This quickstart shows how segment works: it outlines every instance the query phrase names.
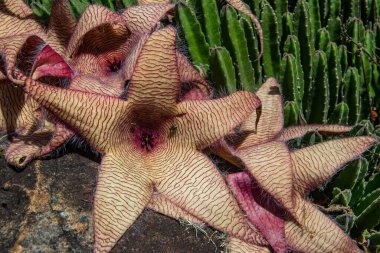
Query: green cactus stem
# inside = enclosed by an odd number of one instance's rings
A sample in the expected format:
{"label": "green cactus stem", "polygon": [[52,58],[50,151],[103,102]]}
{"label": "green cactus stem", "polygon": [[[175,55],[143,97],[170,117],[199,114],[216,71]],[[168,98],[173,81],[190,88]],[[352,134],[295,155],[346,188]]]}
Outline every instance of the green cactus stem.
{"label": "green cactus stem", "polygon": [[326,123],[327,121],[329,106],[329,88],[327,72],[327,63],[326,54],[322,51],[317,51],[313,58],[313,84],[312,82],[313,90],[312,95],[308,96],[311,103],[307,103],[306,113],[306,117],[308,117],[309,122],[314,123]]}
{"label": "green cactus stem", "polygon": [[222,10],[222,16],[224,24],[223,33],[223,37],[225,40],[227,49],[232,53],[233,59],[237,64],[237,75],[239,80],[240,88],[250,91],[254,91],[255,84],[254,73],[253,68],[249,56],[246,37],[243,29],[240,25],[236,11],[231,6],[227,5]]}
{"label": "green cactus stem", "polygon": [[328,44],[326,53],[327,59],[327,63],[328,67],[327,69],[328,73],[329,91],[330,96],[329,111],[329,115],[331,115],[335,109],[338,102],[340,86],[342,75],[339,58],[339,53],[338,48],[336,43],[332,42]]}
{"label": "green cactus stem", "polygon": [[342,103],[337,104],[334,109],[330,117],[329,118],[329,123],[334,124],[347,124],[348,122],[349,107],[348,106],[345,102],[340,102]]}
{"label": "green cactus stem", "polygon": [[286,101],[284,104],[284,125],[286,126],[297,125],[299,120],[299,108],[296,101]]}
{"label": "green cactus stem", "polygon": [[195,14],[192,9],[188,6],[182,3],[178,4],[178,14],[181,26],[184,32],[185,38],[187,42],[190,55],[194,64],[200,66],[207,68],[209,64],[208,60],[209,58],[209,46],[203,33],[201,29],[201,26]]}
{"label": "green cactus stem", "polygon": [[[295,32],[298,37],[300,44],[301,59],[301,63],[303,67],[304,79],[304,94],[310,94],[312,90],[312,57],[314,50],[313,46],[314,44],[313,38],[311,36],[311,25],[310,21],[309,14],[306,2],[303,0],[298,0],[295,8],[294,23]],[[303,100],[303,109],[307,108],[308,99],[309,96],[304,95]]]}
{"label": "green cactus stem", "polygon": [[254,72],[255,81],[255,85],[254,90],[258,90],[257,89],[262,83],[262,68],[260,62],[260,58],[259,41],[258,34],[255,29],[250,18],[244,15],[243,14],[239,21],[244,31],[246,36],[249,55],[250,61],[251,61]]}
{"label": "green cactus stem", "polygon": [[316,35],[315,47],[316,49],[325,51],[327,50],[327,46],[330,41],[330,37],[329,33],[326,28],[323,28],[319,29]]}
{"label": "green cactus stem", "polygon": [[343,86],[345,102],[348,104],[349,108],[349,121],[348,119],[349,124],[355,124],[359,121],[360,115],[360,82],[358,70],[354,67],[350,67],[345,74],[344,79],[344,88]]}
{"label": "green cactus stem", "polygon": [[210,61],[210,73],[213,81],[215,82],[217,90],[223,93],[226,89],[230,94],[231,93],[236,91],[236,80],[235,71],[232,59],[227,49],[223,47],[217,47],[211,48]]}
{"label": "green cactus stem", "polygon": [[278,24],[276,19],[276,15],[274,11],[268,2],[265,0],[261,3],[263,4],[262,9],[262,25],[264,44],[264,51],[263,55],[264,69],[265,75],[268,77],[278,77],[280,70],[280,66],[281,58],[279,48],[279,41]]}
{"label": "green cactus stem", "polygon": [[215,46],[221,46],[221,30],[220,28],[221,24],[219,16],[219,12],[217,7],[216,0],[201,0],[202,10],[204,22],[205,31],[207,40],[210,46],[210,47]]}

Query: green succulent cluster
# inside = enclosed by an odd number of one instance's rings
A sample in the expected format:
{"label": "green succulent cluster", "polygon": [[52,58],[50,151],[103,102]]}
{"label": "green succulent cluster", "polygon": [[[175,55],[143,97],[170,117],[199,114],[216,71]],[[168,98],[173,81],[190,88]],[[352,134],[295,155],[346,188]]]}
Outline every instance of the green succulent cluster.
{"label": "green succulent cluster", "polygon": [[362,119],[369,119],[371,109],[380,107],[380,98],[374,95],[380,93],[379,77],[380,37],[380,25],[379,21],[380,1],[374,0],[361,1],[353,0],[344,3],[340,0],[314,0],[282,1],[276,0],[246,1],[247,4],[261,21],[264,41],[263,56],[259,61],[260,51],[258,33],[250,18],[231,7],[215,0],[188,0],[180,2],[178,9],[178,19],[184,34],[193,63],[203,69],[209,80],[221,90],[231,92],[237,89],[256,90],[264,78],[272,76],[277,77],[282,85],[285,102],[286,125],[294,125],[304,121],[311,123],[327,123],[356,124]]}

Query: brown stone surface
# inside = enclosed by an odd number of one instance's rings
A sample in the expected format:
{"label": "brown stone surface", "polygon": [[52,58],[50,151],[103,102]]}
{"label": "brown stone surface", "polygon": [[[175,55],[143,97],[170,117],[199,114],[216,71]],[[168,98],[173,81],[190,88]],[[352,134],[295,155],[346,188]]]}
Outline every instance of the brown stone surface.
{"label": "brown stone surface", "polygon": [[[24,170],[19,172],[7,167],[4,160],[0,159],[0,252],[91,252],[93,241],[92,219],[91,214],[93,194],[95,190],[98,164],[77,154],[69,154],[61,158],[35,162]],[[113,253],[130,252],[169,252],[187,253],[196,252],[209,253],[220,252],[224,249],[216,246],[199,230],[196,235],[194,227],[181,225],[177,221],[149,210],[145,210],[139,218],[122,238],[112,251]],[[210,229],[206,229],[209,235],[213,234]],[[218,246],[221,241],[214,240]]]}

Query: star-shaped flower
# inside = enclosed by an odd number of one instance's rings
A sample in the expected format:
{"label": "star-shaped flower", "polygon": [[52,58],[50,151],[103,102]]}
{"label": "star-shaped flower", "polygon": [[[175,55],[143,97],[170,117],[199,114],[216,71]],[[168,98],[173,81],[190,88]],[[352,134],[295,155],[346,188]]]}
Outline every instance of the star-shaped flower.
{"label": "star-shaped flower", "polygon": [[104,252],[109,251],[125,231],[131,225],[151,199],[154,191],[159,193],[191,214],[206,222],[212,226],[244,241],[266,244],[266,242],[246,221],[220,173],[208,158],[198,151],[223,137],[261,105],[257,96],[248,92],[239,92],[225,98],[213,100],[201,100],[177,102],[180,80],[178,72],[175,42],[176,34],[174,28],[169,27],[153,33],[141,50],[130,82],[126,101],[111,97],[46,86],[29,78],[25,81],[25,91],[50,111],[80,134],[104,155],[99,173],[94,205],[95,252]]}
{"label": "star-shaped flower", "polygon": [[269,79],[260,89],[257,93],[262,102],[262,115],[256,127],[255,120],[256,116],[254,112],[240,127],[240,132],[252,132],[247,136],[233,140],[231,148],[226,148],[219,155],[229,154],[250,173],[245,172],[228,175],[228,179],[230,186],[249,219],[260,231],[269,242],[276,252],[284,252],[288,249],[305,252],[359,252],[359,250],[337,225],[324,215],[311,203],[303,198],[308,192],[327,180],[348,162],[356,158],[378,141],[370,137],[361,137],[347,138],[329,141],[298,150],[290,151],[285,142],[290,139],[299,137],[312,130],[319,130],[326,133],[341,133],[348,132],[351,128],[346,126],[330,125],[320,125],[300,126],[283,129],[282,103],[278,84],[275,79]]}

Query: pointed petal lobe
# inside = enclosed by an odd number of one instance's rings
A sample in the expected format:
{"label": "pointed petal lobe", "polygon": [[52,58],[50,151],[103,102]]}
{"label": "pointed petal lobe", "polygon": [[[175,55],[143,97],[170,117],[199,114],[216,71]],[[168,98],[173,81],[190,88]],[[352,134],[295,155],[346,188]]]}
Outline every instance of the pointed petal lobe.
{"label": "pointed petal lobe", "polygon": [[241,123],[249,115],[256,109],[262,105],[259,99],[255,94],[244,91],[240,91],[223,98],[212,100],[184,101],[178,104],[178,114],[182,116],[177,119],[178,123],[178,127],[180,134],[181,141],[185,143],[191,142],[198,148],[204,148],[209,145],[222,138]]}
{"label": "pointed petal lobe", "polygon": [[64,77],[71,78],[73,74],[73,71],[69,65],[65,61],[62,56],[61,56],[56,52],[47,44],[41,51],[38,55],[34,62],[32,69],[32,79],[36,80],[41,77],[48,76],[60,77]]}
{"label": "pointed petal lobe", "polygon": [[262,189],[273,197],[277,202],[290,211],[294,208],[294,203],[293,176],[291,159],[289,150],[285,143],[277,141],[271,142],[239,150],[237,155],[243,162],[246,168],[257,183]]}
{"label": "pointed petal lobe", "polygon": [[291,153],[292,162],[294,167],[295,186],[297,191],[301,194],[305,194],[319,185],[327,181],[331,177],[348,162],[358,157],[372,145],[379,141],[369,137],[354,137],[352,138],[348,138],[336,140],[328,141],[301,149],[295,151]]}
{"label": "pointed petal lobe", "polygon": [[151,198],[153,189],[149,177],[144,170],[136,160],[129,160],[124,154],[115,156],[111,154],[107,154],[103,159],[99,172],[97,186],[94,201],[94,209],[93,213],[95,241],[94,246],[94,253],[109,252],[124,233],[133,223],[141,213]]}
{"label": "pointed petal lobe", "polygon": [[194,216],[190,214],[185,210],[180,207],[167,199],[162,194],[156,193],[157,194],[153,194],[153,196],[151,200],[148,205],[148,208],[152,209],[152,210],[173,218],[178,220],[181,219],[192,222],[193,223],[201,224],[205,223],[203,222]]}
{"label": "pointed petal lobe", "polygon": [[49,24],[48,33],[48,39],[49,45],[55,49],[58,53],[63,55],[66,47],[67,47],[70,37],[75,27],[76,23],[75,19],[71,13],[69,5],[69,1],[63,0],[56,0],[53,2]]}
{"label": "pointed petal lobe", "polygon": [[269,253],[271,252],[269,248],[253,244],[250,244],[239,239],[234,237],[229,237],[227,247],[230,251],[226,251],[232,253],[246,253],[250,252],[259,253]]}
{"label": "pointed petal lobe", "polygon": [[[153,33],[143,47],[139,56],[129,85],[127,98],[131,103],[138,110],[144,109],[151,113],[145,117],[156,118],[166,114],[171,116],[175,111],[176,100],[179,90],[179,79],[176,56],[176,45],[175,43],[176,33],[174,28],[168,27]],[[158,111],[161,115],[157,114]]]}
{"label": "pointed petal lobe", "polygon": [[105,151],[110,148],[117,137],[115,136],[116,126],[122,118],[122,114],[127,112],[128,102],[107,96],[65,89],[57,87],[52,87],[32,80],[28,78],[25,83],[25,91],[30,94],[33,98],[65,123],[72,127],[78,133],[88,140],[93,147],[100,151]]}
{"label": "pointed petal lobe", "polygon": [[245,139],[241,140],[239,144],[237,144],[237,148],[242,148],[260,144],[270,141],[277,137],[281,131],[283,127],[283,118],[282,97],[280,93],[280,89],[279,84],[277,80],[273,78],[269,78],[260,88],[256,93],[256,94],[260,99],[262,103],[262,109],[260,117],[256,127],[257,115],[254,111],[243,123],[239,130],[242,131],[252,131],[253,133],[249,134]]}
{"label": "pointed petal lobe", "polygon": [[356,253],[362,252],[355,244],[336,224],[320,211],[311,203],[302,199],[301,197],[297,197],[298,214],[299,212],[301,214],[303,222],[299,225],[292,221],[286,222],[285,230],[287,242],[293,251],[300,252],[324,253],[326,252],[343,253],[349,252]]}
{"label": "pointed petal lobe", "polygon": [[322,134],[341,134],[348,133],[352,128],[352,126],[338,125],[316,125],[310,124],[312,125],[296,126],[292,126],[284,129],[282,133],[280,138],[284,141],[288,141],[292,139],[299,138],[303,136],[308,132],[317,131]]}
{"label": "pointed petal lobe", "polygon": [[224,180],[213,163],[206,157],[197,151],[179,147],[173,147],[169,150],[164,150],[153,159],[154,169],[157,175],[157,179],[156,188],[163,196],[192,215],[214,227],[229,234],[229,235],[238,237],[243,240],[250,242],[266,243],[256,230],[251,229],[243,215],[236,201],[229,190]]}
{"label": "pointed petal lobe", "polygon": [[259,187],[255,186],[248,172],[240,172],[227,175],[227,181],[238,202],[246,214],[251,223],[255,225],[272,247],[276,253],[282,253],[286,252],[285,229],[285,223],[281,215],[281,210],[276,210],[273,206],[274,203],[270,203],[267,198],[264,200],[265,196],[262,192]]}

